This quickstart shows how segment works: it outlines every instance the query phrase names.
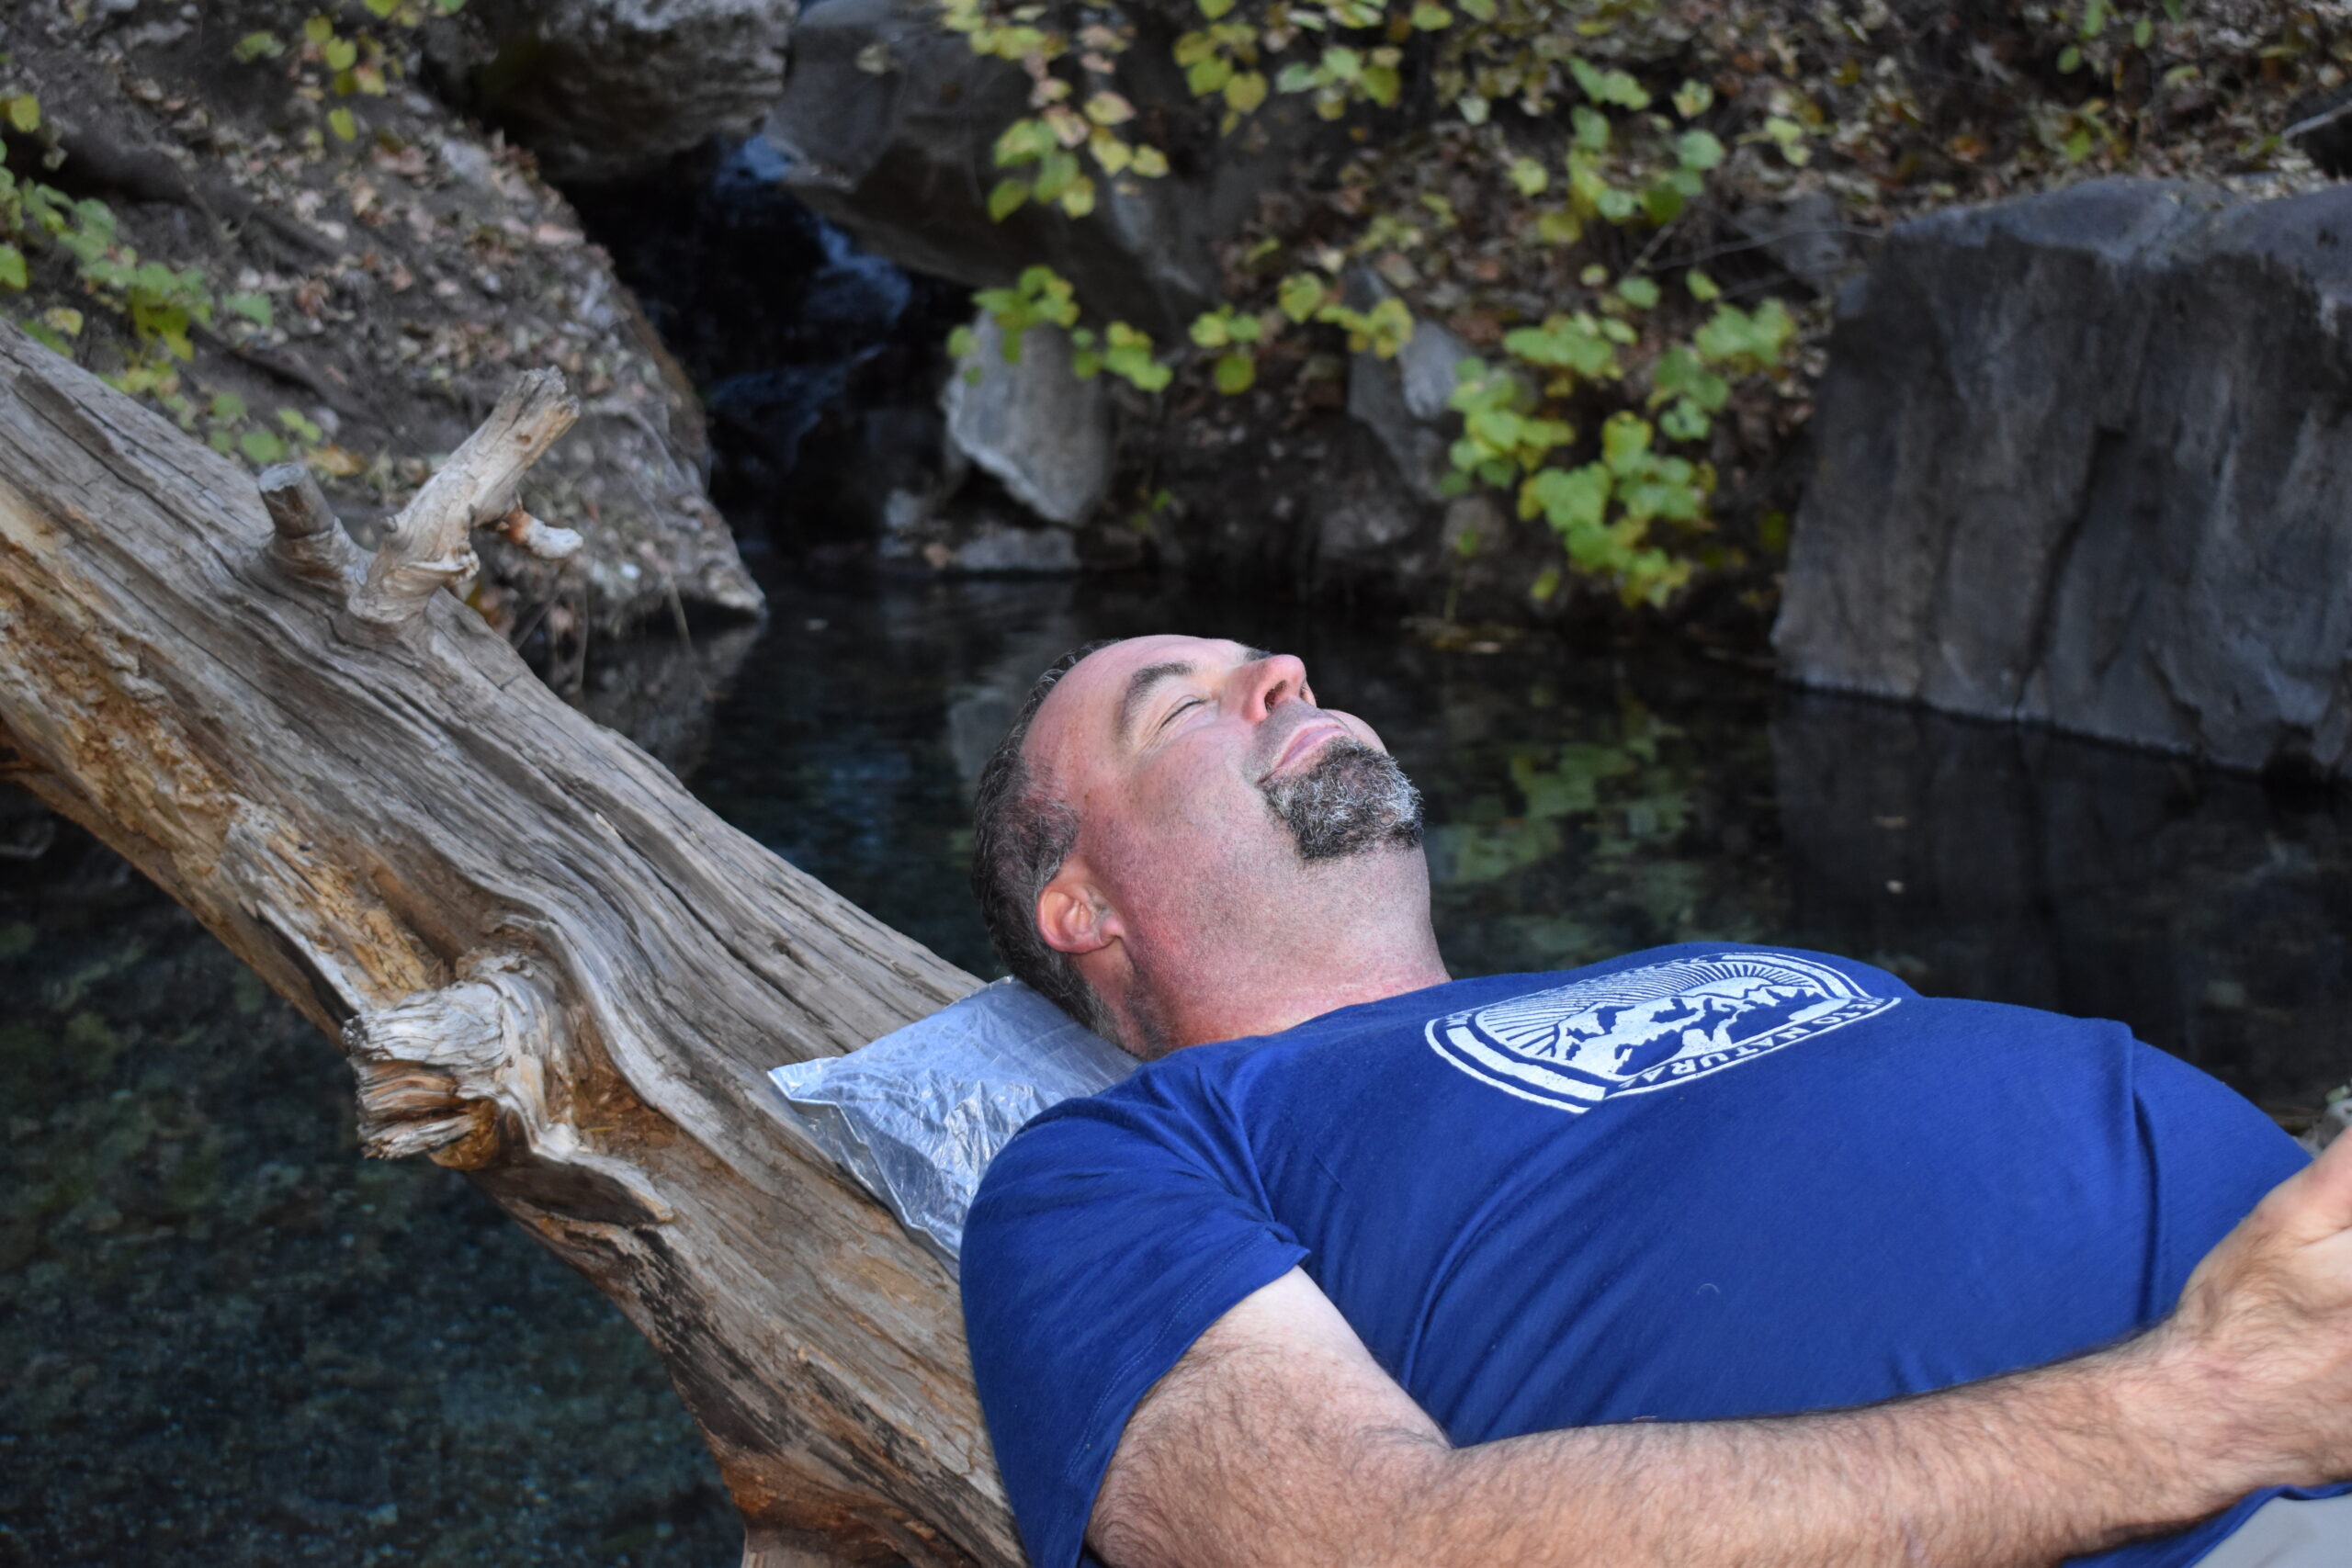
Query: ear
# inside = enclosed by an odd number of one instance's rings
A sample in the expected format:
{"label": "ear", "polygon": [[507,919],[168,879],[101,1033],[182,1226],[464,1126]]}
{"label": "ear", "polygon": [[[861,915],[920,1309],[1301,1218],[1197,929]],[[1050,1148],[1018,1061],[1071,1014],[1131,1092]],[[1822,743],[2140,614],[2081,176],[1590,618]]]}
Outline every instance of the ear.
{"label": "ear", "polygon": [[1124,933],[1116,912],[1073,856],[1040,894],[1036,910],[1037,928],[1046,945],[1077,958],[1101,950],[1118,941]]}

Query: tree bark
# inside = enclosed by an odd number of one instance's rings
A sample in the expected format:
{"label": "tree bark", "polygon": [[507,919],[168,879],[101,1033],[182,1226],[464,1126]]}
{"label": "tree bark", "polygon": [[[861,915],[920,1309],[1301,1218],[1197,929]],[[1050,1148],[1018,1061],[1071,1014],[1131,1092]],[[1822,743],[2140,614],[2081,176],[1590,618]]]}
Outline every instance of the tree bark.
{"label": "tree bark", "polygon": [[360,1134],[371,1155],[424,1155],[465,1171],[536,1236],[609,1294],[661,1353],[746,1520],[746,1564],[1016,1564],[1022,1560],[973,1397],[954,1280],[777,1114],[766,1067],[851,1048],[963,995],[975,980],[864,913],[716,818],[638,749],[562,705],[446,585],[469,572],[469,531],[488,525],[560,552],[567,536],[514,511],[513,481],[572,417],[560,381],[526,378],[366,558],[298,471],[273,471],[265,495],[242,469],[10,328],[0,328],[0,768],[129,857],[347,1052],[358,1081]]}

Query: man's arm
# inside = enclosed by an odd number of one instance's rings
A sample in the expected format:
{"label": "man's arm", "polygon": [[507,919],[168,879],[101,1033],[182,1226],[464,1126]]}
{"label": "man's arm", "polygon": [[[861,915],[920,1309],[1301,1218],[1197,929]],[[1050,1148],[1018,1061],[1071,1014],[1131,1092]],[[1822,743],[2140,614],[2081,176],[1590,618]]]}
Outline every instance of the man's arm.
{"label": "man's arm", "polygon": [[2172,1318],[2136,1339],[2067,1363],[1847,1412],[1698,1424],[1634,1424],[1542,1433],[1458,1450],[1374,1360],[1330,1303],[1297,1270],[1250,1296],[1212,1326],[1136,1408],[1115,1452],[1093,1513],[1088,1541],[1113,1568],[1459,1568],[1588,1564],[1610,1568],[1854,1568],[1924,1564],[1989,1568],[2047,1564],[2189,1524],[2266,1485],[2318,1484],[2352,1476],[2352,1135],[2279,1186],[2199,1265]]}

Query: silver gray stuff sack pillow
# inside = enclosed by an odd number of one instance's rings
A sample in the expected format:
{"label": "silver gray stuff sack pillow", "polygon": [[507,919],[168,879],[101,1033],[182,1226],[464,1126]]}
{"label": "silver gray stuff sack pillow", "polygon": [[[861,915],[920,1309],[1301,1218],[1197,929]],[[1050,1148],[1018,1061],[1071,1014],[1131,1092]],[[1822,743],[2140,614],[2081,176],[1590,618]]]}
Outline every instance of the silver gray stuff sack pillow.
{"label": "silver gray stuff sack pillow", "polygon": [[958,1258],[964,1220],[987,1164],[1025,1122],[1055,1103],[1107,1089],[1135,1068],[1135,1058],[1075,1022],[1025,985],[1007,977],[853,1053],[776,1067],[770,1072],[792,1120],[863,1185],[889,1206],[910,1232],[953,1266]]}

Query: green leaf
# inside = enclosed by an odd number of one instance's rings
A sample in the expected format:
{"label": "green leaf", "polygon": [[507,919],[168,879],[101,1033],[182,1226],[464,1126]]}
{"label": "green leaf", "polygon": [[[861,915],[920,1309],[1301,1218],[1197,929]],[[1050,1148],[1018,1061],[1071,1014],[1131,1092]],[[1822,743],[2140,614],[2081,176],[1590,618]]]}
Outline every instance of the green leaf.
{"label": "green leaf", "polygon": [[1610,473],[1600,464],[1589,464],[1571,471],[1547,468],[1532,476],[1521,488],[1519,505],[1522,517],[1542,516],[1565,541],[1599,531],[1601,526],[1612,482]]}
{"label": "green leaf", "polygon": [[1220,19],[1233,9],[1236,0],[1197,0],[1199,9],[1204,17],[1212,20]]}
{"label": "green leaf", "polygon": [[1611,472],[1621,477],[1640,470],[1647,460],[1654,430],[1649,423],[1628,411],[1621,410],[1605,420],[1601,430],[1602,461]]}
{"label": "green leaf", "polygon": [[1194,96],[1204,96],[1222,91],[1235,74],[1235,68],[1231,61],[1218,54],[1195,61],[1186,71],[1187,87]]}
{"label": "green leaf", "polygon": [[1263,103],[1268,94],[1268,79],[1259,72],[1244,72],[1233,75],[1225,85],[1224,96],[1228,107],[1239,115],[1252,112]]}
{"label": "green leaf", "polygon": [[1702,172],[1712,170],[1721,165],[1724,160],[1725,151],[1720,140],[1705,130],[1692,130],[1684,133],[1676,140],[1678,160],[1683,167]]}
{"label": "green leaf", "polygon": [[1509,178],[1522,196],[1532,197],[1543,193],[1549,185],[1549,174],[1544,164],[1536,159],[1521,156],[1513,159],[1509,169]]}
{"label": "green leaf", "polygon": [[1574,130],[1574,140],[1577,145],[1596,152],[1607,151],[1612,136],[1607,118],[1587,105],[1577,105],[1571,110],[1571,120]]}
{"label": "green leaf", "polygon": [[1722,290],[1708,275],[1696,268],[1692,268],[1685,275],[1686,287],[1694,299],[1703,303],[1713,301],[1720,298]]}
{"label": "green leaf", "polygon": [[2152,43],[2154,35],[2154,23],[2152,18],[2143,17],[2135,21],[2132,36],[2134,46],[2145,51]]}
{"label": "green leaf", "polygon": [[1051,127],[1042,118],[1022,118],[1014,121],[1001,133],[994,144],[994,161],[1000,166],[1010,166],[1033,162],[1056,147],[1058,141]]}
{"label": "green leaf", "polygon": [[1401,73],[1396,67],[1384,64],[1374,64],[1365,68],[1360,83],[1366,96],[1381,107],[1393,107],[1400,99],[1402,84]]}
{"label": "green leaf", "polygon": [[25,258],[21,251],[14,244],[0,243],[0,288],[18,292],[28,287],[28,276]]}
{"label": "green leaf", "polygon": [[232,51],[232,58],[241,63],[249,63],[263,58],[276,59],[285,53],[285,45],[275,33],[264,30],[249,33],[240,39]]}
{"label": "green leaf", "polygon": [[2082,52],[2077,45],[2070,43],[2061,51],[2057,61],[2057,69],[2063,73],[2071,73],[2079,68],[2082,62]]}
{"label": "green leaf", "polygon": [[1687,79],[1674,93],[1672,102],[1678,113],[1686,119],[1694,118],[1711,107],[1714,99],[1713,90],[1709,85]]}
{"label": "green leaf", "polygon": [[1644,276],[1626,277],[1618,286],[1617,294],[1628,303],[1639,309],[1646,310],[1656,307],[1661,295],[1658,286],[1653,279]]}
{"label": "green leaf", "polygon": [[307,444],[316,446],[323,443],[324,435],[320,426],[295,409],[281,406],[276,413],[280,425]]}
{"label": "green leaf", "polygon": [[349,108],[336,107],[328,114],[328,125],[339,141],[349,141],[355,140],[357,134],[356,121]]}
{"label": "green leaf", "polygon": [[1582,238],[1583,224],[1571,211],[1558,210],[1544,212],[1537,219],[1536,230],[1538,238],[1547,244],[1573,244]]}
{"label": "green leaf", "polygon": [[332,21],[323,15],[314,15],[306,20],[303,28],[303,35],[306,41],[314,44],[324,44],[334,38],[334,32]]}
{"label": "green leaf", "polygon": [[1072,155],[1057,148],[1040,157],[1032,192],[1040,203],[1056,201],[1079,178],[1080,171],[1077,159]]}
{"label": "green leaf", "polygon": [[18,132],[28,134],[38,131],[41,123],[41,112],[39,98],[31,94],[17,94],[6,100],[6,118],[8,125]]}
{"label": "green leaf", "polygon": [[220,303],[223,308],[254,322],[265,330],[270,329],[274,321],[273,305],[267,296],[255,292],[238,292],[222,297]]}
{"label": "green leaf", "polygon": [[1227,396],[1236,396],[1250,389],[1255,379],[1255,357],[1247,352],[1237,351],[1219,356],[1215,367],[1215,381],[1219,391]]}
{"label": "green leaf", "polygon": [[245,400],[233,393],[222,392],[215,395],[210,399],[208,411],[211,418],[227,423],[233,423],[243,420],[249,411]]}
{"label": "green leaf", "polygon": [[338,72],[349,71],[356,63],[357,57],[357,46],[353,40],[338,38],[326,42],[322,51],[322,60],[330,71]]}
{"label": "green leaf", "polygon": [[1130,101],[1116,92],[1103,90],[1092,94],[1085,102],[1084,112],[1088,119],[1100,126],[1111,127],[1134,119],[1136,112]]}
{"label": "green leaf", "polygon": [[1157,147],[1145,143],[1138,143],[1134,146],[1130,171],[1141,177],[1155,178],[1166,175],[1170,169],[1165,154]]}
{"label": "green leaf", "polygon": [[1294,322],[1304,323],[1324,304],[1329,291],[1323,282],[1312,274],[1297,273],[1284,277],[1277,288],[1277,303],[1282,311]]}
{"label": "green leaf", "polygon": [[1001,221],[1021,207],[1029,198],[1030,187],[1026,181],[1007,178],[1000,181],[992,189],[988,199],[988,210],[992,220]]}
{"label": "green leaf", "polygon": [[370,14],[380,19],[390,17],[398,6],[400,0],[364,0],[364,4]]}
{"label": "green leaf", "polygon": [[251,462],[257,466],[266,467],[284,460],[288,453],[286,443],[275,434],[265,430],[253,430],[238,437],[237,449]]}
{"label": "green leaf", "polygon": [[1442,6],[1421,0],[1413,8],[1409,16],[1410,26],[1421,30],[1439,30],[1452,24],[1453,17]]}
{"label": "green leaf", "polygon": [[1710,416],[1693,401],[1685,398],[1675,402],[1661,416],[1658,423],[1659,430],[1671,439],[1679,442],[1690,442],[1703,439],[1709,433],[1712,426]]}

